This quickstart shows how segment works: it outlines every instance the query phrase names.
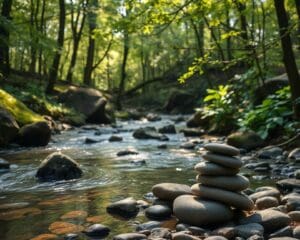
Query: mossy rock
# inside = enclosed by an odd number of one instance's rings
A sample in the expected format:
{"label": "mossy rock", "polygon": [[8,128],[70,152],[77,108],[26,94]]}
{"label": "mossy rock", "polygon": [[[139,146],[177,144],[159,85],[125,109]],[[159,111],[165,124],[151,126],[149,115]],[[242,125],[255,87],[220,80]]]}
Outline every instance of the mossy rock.
{"label": "mossy rock", "polygon": [[256,148],[261,147],[264,145],[264,141],[263,140],[258,134],[253,131],[238,131],[228,136],[227,141],[228,144],[234,146],[238,148],[242,148],[247,150],[251,150]]}
{"label": "mossy rock", "polygon": [[22,126],[26,124],[29,124],[35,122],[42,121],[45,119],[40,115],[38,114],[29,109],[25,104],[18,100],[16,98],[5,91],[1,89],[0,90],[0,107],[1,107],[5,109],[11,113],[18,123],[18,124]]}

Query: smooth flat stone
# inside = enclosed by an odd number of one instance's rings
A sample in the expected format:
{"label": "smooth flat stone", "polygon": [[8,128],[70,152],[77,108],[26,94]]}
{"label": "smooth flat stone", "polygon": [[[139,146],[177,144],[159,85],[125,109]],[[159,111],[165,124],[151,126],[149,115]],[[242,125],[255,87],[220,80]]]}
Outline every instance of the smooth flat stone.
{"label": "smooth flat stone", "polygon": [[241,191],[247,189],[249,186],[249,180],[245,177],[240,175],[232,176],[208,176],[198,175],[197,177],[197,181],[202,184],[208,186],[216,187],[219,188],[232,191]]}
{"label": "smooth flat stone", "polygon": [[235,168],[240,168],[243,164],[241,160],[241,159],[229,156],[219,155],[221,154],[216,154],[208,152],[202,155],[202,157],[206,160],[214,163],[219,164],[225,167],[232,168],[237,169]]}
{"label": "smooth flat stone", "polygon": [[212,175],[210,176],[221,175],[226,176],[235,175],[239,172],[239,168],[233,169],[235,168],[230,168],[224,167],[218,164],[212,163],[214,162],[208,162],[204,161],[195,165],[195,170],[201,175]]}
{"label": "smooth flat stone", "polygon": [[160,199],[165,200],[173,201],[176,198],[181,195],[187,194],[191,194],[191,191],[190,186],[182,184],[172,183],[161,183],[153,186],[152,189],[153,194]]}
{"label": "smooth flat stone", "polygon": [[250,211],[254,208],[254,204],[252,200],[245,195],[242,194],[237,192],[233,192],[217,188],[205,186],[200,184],[195,184],[190,188],[192,189],[192,193],[196,195],[197,196],[221,202],[238,209]]}
{"label": "smooth flat stone", "polygon": [[229,221],[232,218],[233,214],[229,207],[221,203],[213,201],[199,199],[198,197],[190,195],[183,195],[176,198],[174,202],[173,209],[175,215],[181,222],[195,226],[200,226],[220,223]]}
{"label": "smooth flat stone", "polygon": [[209,143],[204,145],[204,148],[209,151],[212,152],[224,155],[233,156],[239,155],[240,153],[239,149],[236,148],[232,146],[226,144],[214,143]]}

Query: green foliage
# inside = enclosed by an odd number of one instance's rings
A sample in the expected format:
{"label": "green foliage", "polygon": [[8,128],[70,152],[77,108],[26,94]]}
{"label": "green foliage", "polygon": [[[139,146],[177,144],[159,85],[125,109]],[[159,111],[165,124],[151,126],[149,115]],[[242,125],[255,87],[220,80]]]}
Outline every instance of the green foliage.
{"label": "green foliage", "polygon": [[239,123],[242,128],[246,128],[251,129],[255,131],[265,140],[273,130],[278,129],[284,128],[286,131],[290,131],[294,124],[291,120],[293,114],[292,109],[292,103],[291,98],[290,87],[285,87],[275,92],[277,93],[270,95],[259,105],[248,111],[246,111],[241,119],[239,119]]}
{"label": "green foliage", "polygon": [[234,92],[231,85],[219,85],[217,89],[207,89],[207,94],[204,100],[205,105],[203,109],[204,113],[203,118],[210,118],[210,126],[215,126],[218,130],[222,131],[222,127],[230,128],[235,126],[234,121],[238,112],[236,105],[233,101],[234,97]]}

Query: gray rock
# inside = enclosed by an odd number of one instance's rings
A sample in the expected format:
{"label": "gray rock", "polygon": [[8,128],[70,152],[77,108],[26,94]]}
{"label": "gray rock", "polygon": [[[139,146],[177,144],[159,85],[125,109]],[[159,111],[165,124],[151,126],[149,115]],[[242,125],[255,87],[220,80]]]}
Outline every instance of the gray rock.
{"label": "gray rock", "polygon": [[293,230],[291,226],[286,226],[288,227],[285,227],[281,229],[280,229],[273,233],[269,235],[269,238],[282,237],[293,237]]}
{"label": "gray rock", "polygon": [[172,213],[172,209],[169,207],[165,205],[155,205],[151,206],[145,210],[145,214],[148,218],[156,220],[160,220],[170,218]]}
{"label": "gray rock", "polygon": [[207,230],[206,230],[203,228],[195,226],[189,226],[188,229],[193,235],[199,236],[203,236],[207,235]]}
{"label": "gray rock", "polygon": [[250,211],[254,208],[254,204],[252,200],[248,198],[249,197],[241,193],[229,191],[217,188],[205,186],[200,184],[194,184],[191,189],[194,195],[209,199],[216,201],[219,201],[225,204],[233,207],[238,209]]}
{"label": "gray rock", "polygon": [[275,188],[272,188],[268,189],[264,191],[259,191],[254,193],[248,196],[255,202],[256,202],[257,199],[265,197],[270,197],[268,196],[274,197],[278,199],[280,198],[280,192]]}
{"label": "gray rock", "polygon": [[109,235],[110,230],[107,226],[100,224],[93,224],[83,231],[87,236],[92,237],[105,237]]}
{"label": "gray rock", "polygon": [[132,155],[136,155],[139,153],[133,150],[127,149],[126,150],[122,150],[118,152],[117,151],[117,156],[121,156]]}
{"label": "gray rock", "polygon": [[291,192],[293,193],[290,193],[282,197],[281,202],[283,203],[287,203],[289,201],[299,201],[300,203],[300,194],[295,192]]}
{"label": "gray rock", "polygon": [[204,239],[205,240],[226,240],[228,239],[222,236],[210,236]]}
{"label": "gray rock", "polygon": [[256,205],[257,209],[261,210],[273,207],[277,207],[279,204],[278,199],[274,197],[267,196],[265,197],[264,197],[257,199],[255,203],[256,203]]}
{"label": "gray rock", "polygon": [[171,231],[169,229],[161,227],[157,228],[153,228],[151,231],[150,236],[149,234],[148,239],[171,239],[172,237]]}
{"label": "gray rock", "polygon": [[183,133],[185,137],[199,137],[205,133],[203,129],[197,128],[192,128],[188,129],[182,129],[179,131]]}
{"label": "gray rock", "polygon": [[9,162],[1,158],[0,159],[0,170],[6,169],[6,170],[10,168],[10,166]]}
{"label": "gray rock", "polygon": [[136,230],[136,231],[140,231],[138,232],[142,231],[149,230],[160,227],[161,226],[161,222],[157,221],[150,221],[137,225]]}
{"label": "gray rock", "polygon": [[236,169],[241,167],[243,164],[241,160],[237,158],[229,156],[227,156],[216,154],[209,152],[206,153],[201,156],[206,160],[214,163],[219,164],[225,167]]}
{"label": "gray rock", "polygon": [[146,119],[151,122],[160,121],[162,118],[158,115],[153,113],[149,113],[146,115]]}
{"label": "gray rock", "polygon": [[19,130],[19,127],[16,121],[10,112],[2,108],[0,108],[0,147],[6,146],[8,144],[16,137]]}
{"label": "gray rock", "polygon": [[143,234],[139,233],[122,233],[124,234],[120,234],[113,237],[113,240],[146,240],[147,238],[147,236]]}
{"label": "gray rock", "polygon": [[268,240],[299,240],[299,238],[289,237],[277,237],[273,238],[269,238]]}
{"label": "gray rock", "polygon": [[191,195],[183,195],[176,198],[173,205],[173,210],[176,217],[182,222],[196,226],[200,226],[220,223],[228,221],[232,218],[233,214],[229,207],[215,201],[203,200]]}
{"label": "gray rock", "polygon": [[202,184],[208,186],[219,188],[232,191],[241,191],[247,189],[249,186],[249,180],[245,177],[240,175],[232,176],[208,176],[198,175],[197,177],[197,181]]}
{"label": "gray rock", "polygon": [[264,240],[264,237],[259,235],[254,235],[250,237],[246,240]]}
{"label": "gray rock", "polygon": [[266,209],[255,213],[251,215],[240,220],[240,223],[243,224],[254,223],[258,223],[262,225],[267,233],[271,233],[285,227],[289,225],[291,221],[291,218],[286,214],[282,213],[282,212],[270,209]]}
{"label": "gray rock", "polygon": [[176,130],[174,125],[173,124],[169,124],[169,125],[164,126],[160,128],[159,128],[158,132],[164,134],[176,134]]}
{"label": "gray rock", "polygon": [[210,162],[203,161],[195,165],[194,169],[202,175],[212,175],[210,176],[221,175],[225,176],[236,175],[239,171],[239,169],[237,167],[236,169],[224,167],[220,165]]}
{"label": "gray rock", "polygon": [[293,237],[297,239],[300,239],[300,226],[298,226],[294,228],[293,233]]}
{"label": "gray rock", "polygon": [[264,228],[261,224],[255,223],[250,223],[248,224],[243,225],[239,225],[235,227],[234,226],[235,233],[237,236],[242,237],[247,239],[248,238],[254,235],[256,235],[263,236],[264,232]]}
{"label": "gray rock", "polygon": [[300,191],[300,179],[282,179],[284,180],[277,181],[276,184],[277,188],[282,192],[287,192],[296,191],[294,192]]}
{"label": "gray rock", "polygon": [[288,158],[289,159],[294,161],[295,160],[300,160],[300,148],[296,148],[294,149],[289,153]]}
{"label": "gray rock", "polygon": [[252,131],[239,131],[229,135],[227,138],[227,144],[231,145],[235,147],[244,149],[249,150],[256,149],[254,148],[262,147],[264,144],[264,142],[262,138],[256,133]]}
{"label": "gray rock", "polygon": [[86,139],[85,137],[85,144],[94,144],[99,142],[101,141],[91,138],[87,137]]}
{"label": "gray rock", "polygon": [[66,234],[64,237],[64,240],[78,240],[80,238],[79,234],[73,233],[68,233],[70,234]]}
{"label": "gray rock", "polygon": [[134,131],[133,133],[133,137],[137,139],[154,139],[163,141],[167,141],[168,139],[168,137],[162,134],[157,132],[157,130],[153,127],[143,127],[145,128],[140,128]]}
{"label": "gray rock", "polygon": [[240,154],[240,150],[232,146],[226,144],[214,143],[207,143],[209,144],[205,144],[204,147],[207,151],[213,152],[217,154],[232,156],[235,156]]}
{"label": "gray rock", "polygon": [[188,185],[173,183],[161,183],[153,186],[152,189],[153,194],[160,199],[165,200],[172,201],[176,198],[181,195],[187,194],[191,194],[191,190],[189,186]]}
{"label": "gray rock", "polygon": [[189,234],[187,233],[189,232],[183,231],[179,232],[177,232],[172,234],[172,240],[199,240],[201,239],[197,237]]}
{"label": "gray rock", "polygon": [[187,142],[182,144],[181,143],[180,148],[185,149],[191,150],[195,148],[196,144],[195,144],[192,142]]}
{"label": "gray rock", "polygon": [[20,130],[17,137],[17,142],[21,145],[26,147],[30,147],[45,146],[49,143],[51,136],[51,130],[47,122],[42,121],[34,123],[25,125],[20,129]]}
{"label": "gray rock", "polygon": [[296,179],[300,179],[300,169],[298,169],[294,171],[294,175]]}
{"label": "gray rock", "polygon": [[123,138],[121,136],[113,135],[109,138],[109,142],[119,142],[123,140]]}
{"label": "gray rock", "polygon": [[269,146],[267,147],[266,147],[262,149],[257,153],[257,157],[263,159],[276,159],[277,157],[282,155],[283,153],[283,149],[279,147],[273,146]]}
{"label": "gray rock", "polygon": [[300,210],[296,211],[290,211],[288,214],[292,220],[292,221],[299,222],[300,222]]}
{"label": "gray rock", "polygon": [[139,210],[139,208],[136,200],[132,198],[129,197],[119,201],[115,202],[106,207],[107,212],[113,215],[117,215],[125,218],[129,218],[134,217],[138,214]]}
{"label": "gray rock", "polygon": [[50,181],[67,180],[79,178],[81,177],[83,172],[80,168],[78,163],[74,160],[67,156],[59,152],[56,152],[49,155],[43,160],[38,169],[36,175],[37,178],[42,181]]}

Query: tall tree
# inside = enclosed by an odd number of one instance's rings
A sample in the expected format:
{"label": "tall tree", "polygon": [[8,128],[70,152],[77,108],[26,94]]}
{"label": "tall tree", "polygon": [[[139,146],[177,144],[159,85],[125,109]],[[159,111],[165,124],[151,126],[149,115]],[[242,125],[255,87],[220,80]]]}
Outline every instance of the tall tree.
{"label": "tall tree", "polygon": [[94,61],[95,47],[95,36],[94,38],[95,31],[97,27],[97,12],[96,12],[99,6],[98,1],[99,0],[91,0],[88,5],[88,16],[87,14],[89,29],[89,37],[87,53],[86,64],[84,70],[84,84],[90,86],[92,82],[92,74]]}
{"label": "tall tree", "polygon": [[0,73],[2,73],[4,77],[8,76],[10,72],[9,51],[9,30],[8,23],[10,20],[10,15],[12,3],[12,0],[4,0],[2,4],[1,14],[0,25]]}
{"label": "tall tree", "polygon": [[300,78],[297,67],[292,47],[292,42],[290,37],[289,28],[289,23],[287,14],[284,3],[284,0],[274,0],[275,7],[279,28],[281,42],[283,54],[283,60],[288,77],[291,90],[294,109],[294,114],[297,119],[300,119]]}
{"label": "tall tree", "polygon": [[78,50],[79,45],[85,21],[86,15],[86,4],[84,0],[82,0],[78,3],[76,13],[76,17],[75,14],[75,10],[74,12],[75,5],[72,0],[70,1],[71,7],[71,28],[72,32],[73,50],[69,67],[66,79],[70,84],[72,81],[74,69],[76,62]]}
{"label": "tall tree", "polygon": [[57,47],[55,51],[55,53],[52,65],[50,69],[49,75],[47,88],[46,89],[46,93],[52,93],[54,88],[55,83],[57,80],[58,69],[61,56],[64,42],[64,38],[65,18],[66,13],[65,6],[65,1],[63,0],[59,0],[59,12],[60,10],[59,17],[59,28],[57,42]]}
{"label": "tall tree", "polygon": [[295,0],[295,2],[297,13],[298,18],[297,31],[297,38],[298,50],[300,50],[300,0]]}

